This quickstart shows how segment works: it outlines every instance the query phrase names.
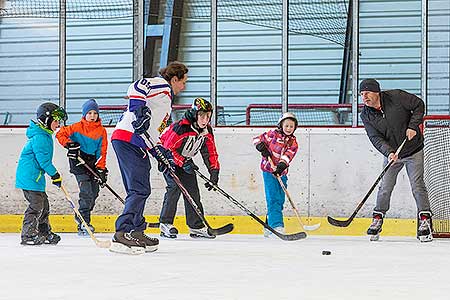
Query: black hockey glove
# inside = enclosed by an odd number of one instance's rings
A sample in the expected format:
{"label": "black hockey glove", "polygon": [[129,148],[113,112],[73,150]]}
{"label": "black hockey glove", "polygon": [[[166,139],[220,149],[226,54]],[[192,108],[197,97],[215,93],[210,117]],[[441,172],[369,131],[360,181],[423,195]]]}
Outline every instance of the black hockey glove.
{"label": "black hockey glove", "polygon": [[51,175],[52,183],[53,184],[59,188],[61,188],[62,182],[62,178],[58,172],[56,172],[52,177]]}
{"label": "black hockey glove", "polygon": [[194,174],[196,170],[200,169],[198,167],[191,158],[187,158],[189,159],[186,159],[182,167],[185,172],[189,174]]}
{"label": "black hockey glove", "polygon": [[260,152],[263,157],[267,158],[271,156],[271,154],[266,145],[264,142],[261,142],[256,145],[256,149]]}
{"label": "black hockey glove", "polygon": [[106,169],[97,168],[96,170],[97,176],[94,177],[95,181],[97,181],[100,186],[103,187],[106,185],[107,181],[108,173],[109,173],[107,169],[105,168]]}
{"label": "black hockey glove", "polygon": [[277,164],[276,169],[272,174],[276,176],[280,176],[288,166],[285,162],[281,161]]}
{"label": "black hockey glove", "polygon": [[219,170],[217,169],[213,169],[211,170],[210,171],[210,177],[209,181],[211,182],[207,182],[206,181],[205,186],[208,190],[209,191],[213,190],[216,191],[216,188],[214,188],[214,185],[217,186],[219,179]]}
{"label": "black hockey glove", "polygon": [[78,158],[80,154],[80,144],[77,142],[68,142],[66,145],[67,150],[68,148],[67,157],[71,159],[78,160]]}
{"label": "black hockey glove", "polygon": [[136,120],[132,122],[132,125],[136,134],[140,135],[147,131],[150,127],[151,113],[150,108],[145,105],[140,107],[139,107],[134,111],[135,117],[136,115]]}
{"label": "black hockey glove", "polygon": [[165,148],[161,145],[156,145],[156,146],[149,150],[150,154],[158,161],[158,170],[163,173],[168,171],[168,166],[173,172],[175,169],[175,163],[173,157],[173,156],[170,150]]}

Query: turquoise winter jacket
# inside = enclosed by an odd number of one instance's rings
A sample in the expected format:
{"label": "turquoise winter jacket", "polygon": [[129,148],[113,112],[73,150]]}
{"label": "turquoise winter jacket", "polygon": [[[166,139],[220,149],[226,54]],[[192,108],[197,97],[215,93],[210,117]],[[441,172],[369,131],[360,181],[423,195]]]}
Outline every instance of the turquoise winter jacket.
{"label": "turquoise winter jacket", "polygon": [[44,192],[46,184],[45,173],[51,176],[55,175],[57,171],[52,162],[53,154],[53,143],[52,134],[39,126],[34,121],[30,121],[30,125],[27,129],[26,134],[28,140],[23,149],[20,156],[16,172],[16,188],[33,191],[39,191]]}

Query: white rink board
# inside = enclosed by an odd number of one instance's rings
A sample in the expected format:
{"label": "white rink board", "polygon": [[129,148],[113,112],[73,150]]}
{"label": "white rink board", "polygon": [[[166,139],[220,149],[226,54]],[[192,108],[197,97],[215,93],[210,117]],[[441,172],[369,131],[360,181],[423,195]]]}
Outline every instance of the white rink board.
{"label": "white rink board", "polygon": [[[162,240],[158,251],[137,256],[113,253],[105,249],[97,248],[89,238],[82,238],[72,234],[62,234],[62,240],[59,245],[21,246],[19,234],[0,234],[0,300],[77,300],[84,299],[107,300],[115,299],[144,300],[154,299],[175,300],[249,300],[258,299],[265,300],[304,299],[313,300],[324,299],[367,300],[394,299],[399,300],[446,299],[450,293],[450,260],[448,256],[450,241],[437,241],[422,244],[412,237],[395,237],[383,238],[378,242],[369,242],[366,237],[343,237],[313,236],[301,241],[287,242],[276,239],[267,239],[259,235],[235,235],[221,236],[214,240],[195,240],[183,235],[177,240]],[[332,255],[322,256],[322,250],[330,250]],[[99,239],[108,239],[110,235],[98,234]]]}
{"label": "white rink board", "polygon": [[[382,156],[371,145],[363,128],[300,128],[295,132],[299,143],[299,151],[290,168],[288,188],[302,215],[309,216],[324,216],[329,215],[346,217],[351,213],[378,176],[382,168]],[[221,167],[219,186],[258,215],[265,215],[265,203],[261,172],[259,168],[260,156],[252,144],[252,138],[267,130],[267,128],[216,128],[215,133]],[[27,205],[20,190],[14,189],[15,171],[20,152],[25,142],[25,128],[14,129],[2,128],[0,132],[0,153],[3,158],[0,162],[0,169],[7,170],[0,174],[0,192],[3,196],[0,214],[22,214]],[[391,209],[388,213],[389,218],[415,218],[416,210],[406,173],[402,170],[392,197]],[[244,213],[219,195],[201,188],[202,197],[206,213],[210,215],[243,215]],[[159,215],[165,188],[164,178],[153,167],[151,183],[153,190],[146,206],[145,215]],[[69,172],[65,149],[55,142],[55,164],[62,174],[64,182],[74,199],[78,199],[76,180]],[[111,195],[108,190],[103,189],[95,207],[94,214],[119,214],[123,205]],[[125,196],[114,152],[110,144],[107,165],[110,172],[108,183],[121,195]],[[63,199],[62,193],[48,183],[48,190],[52,214],[72,214],[71,209]],[[376,189],[358,216],[363,217],[370,217],[375,201]],[[199,165],[204,166],[198,153],[196,160]],[[293,215],[292,209],[286,209],[286,216]],[[181,200],[178,214],[184,214]],[[206,169],[201,170],[208,176]],[[111,127],[107,133],[113,132]]]}

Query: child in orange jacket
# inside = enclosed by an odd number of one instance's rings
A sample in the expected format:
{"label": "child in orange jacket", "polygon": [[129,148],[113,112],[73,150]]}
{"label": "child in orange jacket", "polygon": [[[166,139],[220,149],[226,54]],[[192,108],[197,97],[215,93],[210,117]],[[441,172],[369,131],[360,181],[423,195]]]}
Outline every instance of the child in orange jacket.
{"label": "child in orange jacket", "polygon": [[[79,189],[79,212],[88,225],[93,233],[95,228],[91,225],[91,212],[94,207],[96,199],[99,193],[99,186],[105,184],[107,180],[108,171],[106,167],[107,141],[107,135],[99,117],[99,109],[98,105],[94,99],[90,99],[82,105],[82,119],[78,122],[68,126],[62,127],[56,135],[57,139],[61,145],[68,149],[67,157],[69,158],[70,172],[74,174],[78,183]],[[88,233],[81,221],[75,215],[75,219],[78,224],[78,235],[87,237]],[[98,174],[98,177],[91,173],[81,162],[79,157],[93,170]]]}

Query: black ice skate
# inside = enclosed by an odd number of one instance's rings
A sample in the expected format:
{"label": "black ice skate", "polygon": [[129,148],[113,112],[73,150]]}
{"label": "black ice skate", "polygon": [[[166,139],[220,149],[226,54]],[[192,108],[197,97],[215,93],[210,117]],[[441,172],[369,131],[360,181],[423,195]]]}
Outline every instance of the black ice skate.
{"label": "black ice skate", "polygon": [[145,244],[140,242],[137,238],[132,237],[130,233],[122,232],[116,232],[113,237],[110,249],[111,252],[136,255],[145,253]]}
{"label": "black ice skate", "polygon": [[431,213],[427,211],[422,211],[424,212],[419,212],[418,219],[419,219],[418,223],[417,236],[420,242],[430,242],[433,240],[432,229],[431,217]]}
{"label": "black ice skate", "polygon": [[379,239],[380,234],[382,230],[383,219],[383,215],[380,213],[375,213],[374,211],[373,215],[373,219],[371,224],[367,231],[367,233],[370,237],[370,241],[378,241]]}
{"label": "black ice skate", "polygon": [[[78,232],[78,236],[86,237],[90,235],[89,234],[87,230],[84,225],[85,224],[79,224],[77,228]],[[95,232],[95,228],[90,224],[87,225],[93,234]]]}
{"label": "black ice skate", "polygon": [[42,245],[45,241],[45,236],[41,235],[43,234],[37,233],[39,234],[31,235],[25,235],[21,237],[21,244],[24,245]]}
{"label": "black ice skate", "polygon": [[190,237],[193,238],[199,238],[214,239],[216,236],[210,233],[209,229],[206,227],[201,227],[203,228],[195,229],[190,228]]}
{"label": "black ice skate", "polygon": [[40,224],[39,227],[39,231],[42,236],[44,236],[45,240],[44,241],[45,244],[49,244],[56,245],[61,239],[62,238],[58,235],[52,232],[50,226],[47,224]]}
{"label": "black ice skate", "polygon": [[152,252],[157,250],[158,249],[159,241],[157,238],[152,238],[146,235],[144,232],[140,231],[132,231],[131,234],[131,236],[139,241],[140,243],[145,244],[145,252]]}
{"label": "black ice skate", "polygon": [[172,239],[177,238],[177,234],[179,233],[176,227],[175,228],[172,224],[164,223],[160,223],[160,236],[163,237]]}

